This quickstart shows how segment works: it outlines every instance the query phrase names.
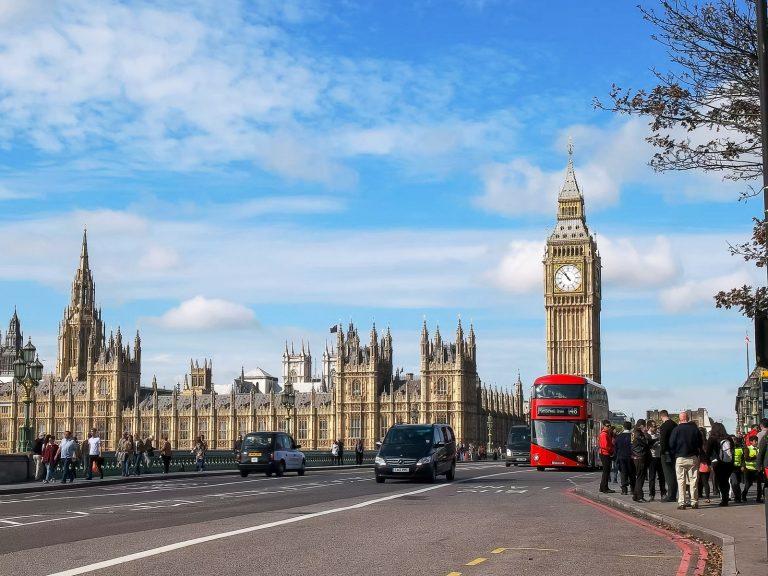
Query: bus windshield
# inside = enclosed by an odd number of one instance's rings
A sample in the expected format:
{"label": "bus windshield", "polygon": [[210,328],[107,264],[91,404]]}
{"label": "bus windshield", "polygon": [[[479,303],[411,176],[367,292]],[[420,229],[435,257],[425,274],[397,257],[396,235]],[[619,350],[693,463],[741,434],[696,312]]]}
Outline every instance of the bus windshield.
{"label": "bus windshield", "polygon": [[536,399],[584,399],[585,395],[585,385],[561,384],[535,384],[534,394]]}
{"label": "bus windshield", "polygon": [[587,449],[586,442],[586,421],[569,421],[561,420],[557,421],[543,420],[533,420],[533,439],[534,443],[543,448],[558,450],[575,451],[583,451]]}
{"label": "bus windshield", "polygon": [[516,426],[511,428],[507,439],[507,447],[512,449],[521,450],[530,450],[530,428],[527,426]]}

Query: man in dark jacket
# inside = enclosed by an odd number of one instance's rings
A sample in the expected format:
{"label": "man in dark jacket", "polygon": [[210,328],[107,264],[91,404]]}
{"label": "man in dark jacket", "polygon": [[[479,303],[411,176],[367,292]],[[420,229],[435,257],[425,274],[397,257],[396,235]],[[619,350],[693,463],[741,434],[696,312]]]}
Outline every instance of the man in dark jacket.
{"label": "man in dark jacket", "polygon": [[650,448],[653,443],[655,443],[655,439],[651,439],[646,433],[646,423],[644,419],[639,419],[632,434],[631,443],[631,450],[632,458],[635,468],[635,484],[633,492],[633,500],[637,502],[645,502],[643,490],[643,486],[651,455]]}
{"label": "man in dark jacket", "polygon": [[698,479],[699,457],[701,453],[703,441],[701,433],[695,423],[689,422],[688,412],[681,412],[679,416],[679,424],[670,434],[669,447],[676,457],[675,464],[678,488],[678,510],[685,510],[686,483],[690,491],[691,508],[698,509]]}
{"label": "man in dark jacket", "polygon": [[618,463],[621,474],[621,495],[628,495],[628,487],[631,487],[634,494],[635,482],[635,472],[631,456],[631,423],[625,420],[624,425],[624,430],[618,434],[614,441],[614,453]]}
{"label": "man in dark jacket", "polygon": [[675,467],[675,455],[670,451],[669,444],[670,435],[677,425],[670,417],[667,410],[660,410],[659,415],[662,423],[659,429],[659,438],[661,463],[665,480],[667,485],[667,497],[663,501],[674,502],[677,500],[677,487]]}

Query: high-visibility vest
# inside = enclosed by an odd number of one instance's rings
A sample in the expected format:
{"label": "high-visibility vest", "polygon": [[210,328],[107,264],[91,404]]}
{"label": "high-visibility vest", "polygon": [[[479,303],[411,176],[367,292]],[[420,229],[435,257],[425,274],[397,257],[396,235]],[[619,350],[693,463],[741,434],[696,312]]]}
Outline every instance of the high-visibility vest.
{"label": "high-visibility vest", "polygon": [[747,447],[748,453],[748,459],[745,459],[745,468],[748,470],[757,471],[757,465],[756,458],[758,454],[757,448],[750,445]]}
{"label": "high-visibility vest", "polygon": [[743,448],[739,446],[737,446],[734,450],[734,465],[736,468],[740,468],[742,464],[743,458]]}

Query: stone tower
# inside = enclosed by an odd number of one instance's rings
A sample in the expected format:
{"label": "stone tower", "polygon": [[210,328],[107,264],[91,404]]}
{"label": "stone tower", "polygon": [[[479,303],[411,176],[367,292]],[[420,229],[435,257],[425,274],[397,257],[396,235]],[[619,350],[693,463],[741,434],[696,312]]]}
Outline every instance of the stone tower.
{"label": "stone tower", "polygon": [[601,377],[600,317],[601,305],[601,262],[596,243],[587,226],[584,211],[584,199],[577,183],[573,167],[572,146],[569,145],[569,157],[565,181],[558,198],[557,222],[547,241],[544,259],[544,280],[545,292],[547,369],[549,373],[561,373],[585,376],[599,382]]}
{"label": "stone tower", "polygon": [[100,310],[95,307],[95,287],[89,265],[86,230],[84,230],[79,264],[72,284],[70,305],[65,308],[64,316],[59,328],[59,348],[55,376],[61,381],[68,377],[74,381],[86,381],[91,359],[96,359],[104,342],[104,331]]}
{"label": "stone tower", "polygon": [[459,319],[454,342],[444,342],[439,327],[435,328],[434,340],[430,341],[426,321],[423,323],[420,344],[420,391],[419,422],[447,422],[453,427],[457,438],[466,440],[478,438],[480,423],[480,383],[477,372],[475,333],[471,325],[466,338]]}
{"label": "stone tower", "polygon": [[380,398],[386,387],[392,380],[393,372],[393,357],[392,337],[389,328],[379,342],[375,324],[371,330],[368,345],[361,345],[358,331],[350,321],[346,336],[340,325],[337,330],[335,382],[332,391],[335,407],[337,429],[335,433],[350,449],[357,438],[362,438],[366,446],[373,446],[379,430]]}
{"label": "stone tower", "polygon": [[285,349],[283,356],[283,382],[290,382],[293,384],[312,381],[312,358],[308,343],[305,350],[304,342],[302,342],[300,353],[296,353],[292,343],[289,351],[288,343],[286,342]]}

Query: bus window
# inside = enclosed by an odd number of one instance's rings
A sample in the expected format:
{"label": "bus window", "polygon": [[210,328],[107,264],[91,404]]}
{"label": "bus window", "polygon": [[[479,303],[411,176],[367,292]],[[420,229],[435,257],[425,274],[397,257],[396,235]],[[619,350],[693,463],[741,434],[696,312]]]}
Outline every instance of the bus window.
{"label": "bus window", "polygon": [[536,399],[584,399],[585,385],[559,384],[536,384],[534,388],[534,394]]}

